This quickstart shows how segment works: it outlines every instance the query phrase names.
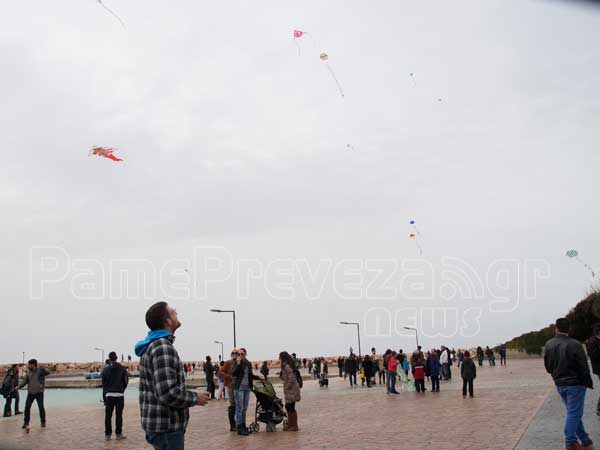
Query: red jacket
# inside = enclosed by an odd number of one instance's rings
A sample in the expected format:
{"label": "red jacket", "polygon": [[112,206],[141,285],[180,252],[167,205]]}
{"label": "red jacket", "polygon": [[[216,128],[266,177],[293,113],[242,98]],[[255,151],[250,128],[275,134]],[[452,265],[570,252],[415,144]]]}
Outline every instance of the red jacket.
{"label": "red jacket", "polygon": [[392,372],[397,372],[398,361],[394,356],[390,356],[388,360],[387,366],[389,371]]}
{"label": "red jacket", "polygon": [[414,373],[413,375],[415,380],[424,380],[425,376],[424,366],[417,366],[415,367],[414,368]]}

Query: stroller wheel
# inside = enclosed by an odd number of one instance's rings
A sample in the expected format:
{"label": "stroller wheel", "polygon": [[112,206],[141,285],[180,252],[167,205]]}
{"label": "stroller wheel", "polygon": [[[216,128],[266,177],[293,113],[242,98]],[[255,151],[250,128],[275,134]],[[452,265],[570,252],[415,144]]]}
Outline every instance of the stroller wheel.
{"label": "stroller wheel", "polygon": [[274,423],[270,422],[271,423],[267,423],[266,427],[266,431],[268,432],[272,432],[276,431],[276,425]]}
{"label": "stroller wheel", "polygon": [[260,426],[258,422],[254,422],[250,425],[249,429],[252,431],[250,432],[259,432],[260,428]]}
{"label": "stroller wheel", "polygon": [[283,428],[283,430],[287,430],[288,426],[288,419],[284,419],[282,424]]}

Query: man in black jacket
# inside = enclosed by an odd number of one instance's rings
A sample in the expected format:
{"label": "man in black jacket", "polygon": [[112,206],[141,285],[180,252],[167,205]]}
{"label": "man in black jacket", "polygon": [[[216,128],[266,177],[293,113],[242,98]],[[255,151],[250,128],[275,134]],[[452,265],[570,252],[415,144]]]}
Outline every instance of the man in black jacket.
{"label": "man in black jacket", "polygon": [[109,364],[103,369],[102,376],[102,384],[105,408],[105,439],[110,441],[112,433],[112,419],[113,411],[116,411],[115,430],[117,440],[122,440],[126,438],[122,433],[122,429],[124,402],[124,393],[128,383],[128,375],[127,371],[122,365],[117,362],[117,355],[114,351],[109,353]]}
{"label": "man in black jacket", "polygon": [[215,399],[215,385],[214,380],[215,370],[210,356],[207,355],[206,358],[203,369],[205,373],[207,384],[207,391],[210,395],[210,399]]}
{"label": "man in black jacket", "polygon": [[[592,443],[584,428],[582,420],[586,392],[586,388],[592,388],[593,385],[586,356],[581,343],[577,340],[569,337],[570,323],[568,319],[562,318],[556,320],[556,336],[545,343],[544,360],[546,371],[551,374],[560,395],[566,407],[567,414],[564,432],[565,436],[565,445],[567,450],[586,450]],[[579,438],[581,445],[577,443]]]}
{"label": "man in black jacket", "polygon": [[[592,372],[600,377],[600,323],[594,325],[593,330],[593,334],[590,338],[586,344],[588,356],[589,356],[592,366]],[[597,415],[600,416],[600,397],[597,404],[596,411]]]}

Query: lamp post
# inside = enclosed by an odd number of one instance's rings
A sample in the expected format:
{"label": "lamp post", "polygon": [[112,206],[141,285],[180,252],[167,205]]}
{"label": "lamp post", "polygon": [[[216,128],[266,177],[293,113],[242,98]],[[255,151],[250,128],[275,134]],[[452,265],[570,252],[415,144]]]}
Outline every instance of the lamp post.
{"label": "lamp post", "polygon": [[358,342],[359,353],[359,357],[361,357],[361,351],[360,332],[360,327],[359,323],[355,322],[348,322],[342,321],[344,322],[340,322],[340,324],[345,325],[356,325],[357,328]]}
{"label": "lamp post", "polygon": [[417,350],[419,346],[418,337],[418,332],[416,328],[414,327],[405,326],[404,329],[411,330],[415,332],[416,342],[417,348]]}
{"label": "lamp post", "polygon": [[236,338],[236,320],[235,311],[233,310],[228,310],[212,309],[209,311],[217,313],[232,313],[233,315],[233,337],[234,347],[237,347]]}
{"label": "lamp post", "polygon": [[95,346],[94,350],[101,351],[102,353],[102,357],[101,364],[104,364],[105,361],[104,356],[104,349],[96,347]]}
{"label": "lamp post", "polygon": [[25,363],[25,352],[22,352],[22,362],[24,366]]}
{"label": "lamp post", "polygon": [[214,340],[214,343],[222,345],[221,346],[221,350],[220,359],[218,360],[222,361],[223,359],[223,343],[222,341]]}

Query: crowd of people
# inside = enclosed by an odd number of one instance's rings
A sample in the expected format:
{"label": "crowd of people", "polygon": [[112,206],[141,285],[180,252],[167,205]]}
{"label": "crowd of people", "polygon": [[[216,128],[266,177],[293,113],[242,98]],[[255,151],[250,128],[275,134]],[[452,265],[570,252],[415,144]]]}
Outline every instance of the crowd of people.
{"label": "crowd of people", "polygon": [[[246,437],[252,431],[246,423],[249,399],[255,383],[267,383],[270,371],[269,362],[264,361],[260,367],[260,376],[254,374],[260,365],[251,363],[245,348],[232,349],[229,359],[214,364],[209,355],[201,366],[207,381],[207,392],[195,392],[186,387],[186,377],[195,371],[197,364],[182,362],[174,346],[175,332],[181,325],[176,311],[165,302],[159,302],[149,307],[145,317],[149,331],[146,337],[135,345],[135,353],[139,358],[139,404],[142,426],[147,440],[155,450],[183,450],[190,407],[206,405],[210,400],[221,398],[229,402],[227,412],[230,431]],[[431,392],[440,392],[440,381],[452,381],[453,365],[460,370],[463,397],[473,397],[477,369],[486,358],[490,367],[495,367],[495,353],[500,356],[501,365],[506,365],[506,348],[477,347],[473,355],[469,350],[456,350],[443,346],[425,351],[420,346],[411,354],[389,349],[379,356],[373,347],[371,354],[362,356],[351,352],[349,356],[330,359],[320,357],[299,359],[295,353],[281,352],[276,365],[279,369],[277,375],[283,383],[284,406],[287,419],[284,423],[284,431],[299,431],[296,405],[301,399],[302,377],[299,371],[304,368],[323,388],[327,386],[330,364],[338,367],[338,375],[355,388],[359,383],[368,388],[384,384],[388,395],[400,394],[399,390],[423,394],[428,390],[425,381],[429,380]],[[587,357],[580,342],[568,336],[570,325],[568,319],[557,319],[556,336],[547,342],[544,351],[544,365],[556,384],[557,390],[566,407],[565,444],[567,450],[588,450],[593,444],[582,423],[586,390],[593,385],[586,357],[591,359],[593,373],[600,375],[600,323],[593,328],[593,335],[587,343]],[[14,401],[14,414],[19,416],[19,389],[27,386],[23,427],[28,433],[32,404],[37,402],[41,426],[46,427],[44,400],[45,379],[50,371],[40,367],[35,359],[30,359],[23,377],[19,378],[19,367],[13,364],[2,382],[2,394],[6,399],[4,417],[10,416]],[[111,352],[102,373],[103,398],[105,409],[105,439],[112,439],[112,418],[115,413],[115,434],[117,440],[125,439],[123,432],[124,393],[128,385],[129,376],[127,368],[118,362],[117,353]],[[595,411],[600,417],[600,398]]]}

